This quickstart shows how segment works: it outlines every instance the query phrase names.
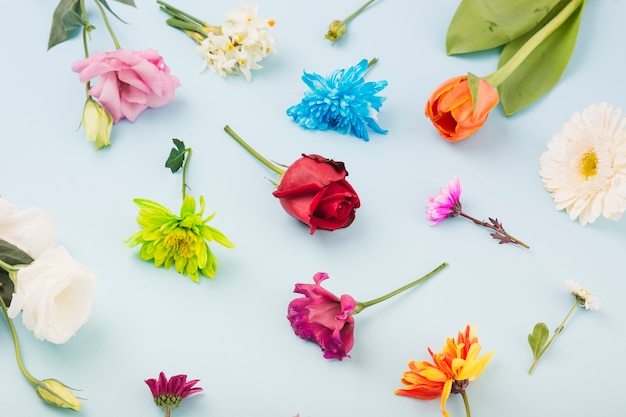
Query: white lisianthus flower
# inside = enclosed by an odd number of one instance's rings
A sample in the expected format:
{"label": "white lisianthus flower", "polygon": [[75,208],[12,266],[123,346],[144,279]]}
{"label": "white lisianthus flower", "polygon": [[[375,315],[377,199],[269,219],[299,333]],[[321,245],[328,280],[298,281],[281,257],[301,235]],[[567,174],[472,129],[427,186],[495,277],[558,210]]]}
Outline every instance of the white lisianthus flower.
{"label": "white lisianthus flower", "polygon": [[576,281],[569,280],[565,282],[566,289],[575,297],[578,302],[580,306],[585,308],[588,310],[598,310],[599,308],[600,302],[598,298],[592,295],[589,291],[584,288]]}
{"label": "white lisianthus flower", "polygon": [[605,103],[592,103],[580,113],[575,113],[570,120],[566,121],[562,132],[556,134],[548,143],[548,149],[540,157],[540,173],[546,190],[552,194],[557,210],[565,209],[572,221],[578,218],[581,225],[594,222],[600,215],[613,220],[619,220],[626,208],[626,118],[620,115],[620,111]]}
{"label": "white lisianthus flower", "polygon": [[86,322],[90,313],[96,286],[95,276],[90,270],[73,259],[64,247],[60,246],[46,252],[40,256],[30,265],[20,268],[17,274],[17,284],[7,313],[11,318],[15,318],[21,310],[23,322],[26,328],[34,332],[36,338],[58,344],[64,343],[75,334],[78,329]]}
{"label": "white lisianthus flower", "polygon": [[57,228],[51,216],[39,208],[33,207],[23,210],[19,210],[12,204],[1,198],[0,199],[0,239],[1,239],[17,247],[32,257],[36,258],[46,251],[54,247],[57,238],[58,232]]}

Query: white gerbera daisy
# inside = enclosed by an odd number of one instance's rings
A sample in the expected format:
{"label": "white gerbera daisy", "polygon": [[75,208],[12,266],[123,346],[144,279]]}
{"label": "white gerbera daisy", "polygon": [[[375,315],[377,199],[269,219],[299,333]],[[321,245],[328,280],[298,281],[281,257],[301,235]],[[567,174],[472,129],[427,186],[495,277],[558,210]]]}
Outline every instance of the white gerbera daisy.
{"label": "white gerbera daisy", "polygon": [[589,291],[584,288],[576,281],[569,280],[564,283],[567,289],[576,299],[579,305],[589,310],[598,310],[600,302],[598,298],[592,295]]}
{"label": "white gerbera daisy", "polygon": [[572,221],[577,218],[582,225],[593,222],[601,215],[612,220],[619,220],[626,207],[626,118],[621,116],[620,111],[605,103],[592,103],[580,113],[575,113],[570,120],[566,121],[562,132],[556,134],[548,143],[548,149],[540,157],[540,173],[546,190],[550,192],[555,201],[557,210],[565,209]]}

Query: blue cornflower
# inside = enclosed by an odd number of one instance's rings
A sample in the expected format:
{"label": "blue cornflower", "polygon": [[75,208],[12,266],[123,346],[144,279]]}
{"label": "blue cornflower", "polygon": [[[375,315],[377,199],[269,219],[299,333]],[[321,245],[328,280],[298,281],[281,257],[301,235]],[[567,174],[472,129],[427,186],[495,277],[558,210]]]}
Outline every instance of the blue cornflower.
{"label": "blue cornflower", "polygon": [[334,130],[344,134],[349,133],[366,141],[370,140],[365,125],[378,133],[384,134],[388,131],[383,129],[376,123],[376,116],[386,97],[375,96],[388,85],[387,81],[383,80],[376,82],[364,82],[364,75],[369,66],[368,61],[364,59],[355,66],[345,69],[338,69],[325,78],[317,74],[304,72],[302,79],[312,91],[306,91],[302,102],[287,109],[287,115],[291,117],[305,129]]}

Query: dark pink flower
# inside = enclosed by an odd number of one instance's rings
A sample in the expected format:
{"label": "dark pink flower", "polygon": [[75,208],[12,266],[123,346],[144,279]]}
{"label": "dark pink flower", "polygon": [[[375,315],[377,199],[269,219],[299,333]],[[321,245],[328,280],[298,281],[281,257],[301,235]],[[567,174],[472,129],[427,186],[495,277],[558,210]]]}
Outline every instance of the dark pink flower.
{"label": "dark pink flower", "polygon": [[336,296],[322,287],[320,283],[329,277],[327,273],[318,272],[313,278],[316,284],[307,284],[297,283],[293,292],[302,294],[306,297],[292,300],[289,304],[287,317],[296,335],[303,339],[313,341],[318,344],[324,353],[324,358],[341,360],[348,355],[354,344],[354,319],[352,315],[357,306],[357,302],[349,295]]}
{"label": "dark pink flower", "polygon": [[154,108],[162,106],[174,99],[174,90],[180,86],[179,80],[174,76],[170,75],[170,70],[157,51],[150,49],[142,51],[135,51],[123,49],[118,49],[110,52],[95,53],[87,58],[72,63],[72,71],[79,73],[80,82],[89,82],[98,76],[98,82],[89,89],[89,95],[95,97],[112,117],[115,124],[124,117],[132,122],[148,107]]}
{"label": "dark pink flower", "polygon": [[461,214],[461,205],[460,201],[461,187],[459,179],[455,176],[445,188],[441,188],[438,194],[428,198],[429,205],[426,208],[427,218],[433,225],[438,223],[449,217],[454,217]]}
{"label": "dark pink flower", "polygon": [[145,380],[151,391],[156,405],[167,410],[171,408],[176,407],[180,404],[183,399],[191,395],[202,391],[202,388],[193,386],[200,381],[196,380],[187,381],[187,375],[182,374],[173,376],[168,380],[163,372],[161,372],[158,379],[149,379]]}

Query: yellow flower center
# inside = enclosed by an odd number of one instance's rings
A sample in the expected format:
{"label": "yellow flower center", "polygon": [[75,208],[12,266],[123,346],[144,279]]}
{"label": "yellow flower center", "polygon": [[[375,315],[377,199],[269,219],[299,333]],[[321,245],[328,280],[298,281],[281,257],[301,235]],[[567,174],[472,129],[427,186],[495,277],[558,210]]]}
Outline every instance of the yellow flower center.
{"label": "yellow flower center", "polygon": [[187,230],[183,230],[177,229],[177,230],[169,234],[164,237],[164,244],[167,249],[176,253],[182,257],[186,258],[190,258],[193,256],[193,252],[192,248],[194,245],[195,240],[195,236]]}
{"label": "yellow flower center", "polygon": [[579,169],[581,174],[587,179],[596,175],[597,174],[598,158],[596,152],[592,149],[586,153],[581,159]]}

